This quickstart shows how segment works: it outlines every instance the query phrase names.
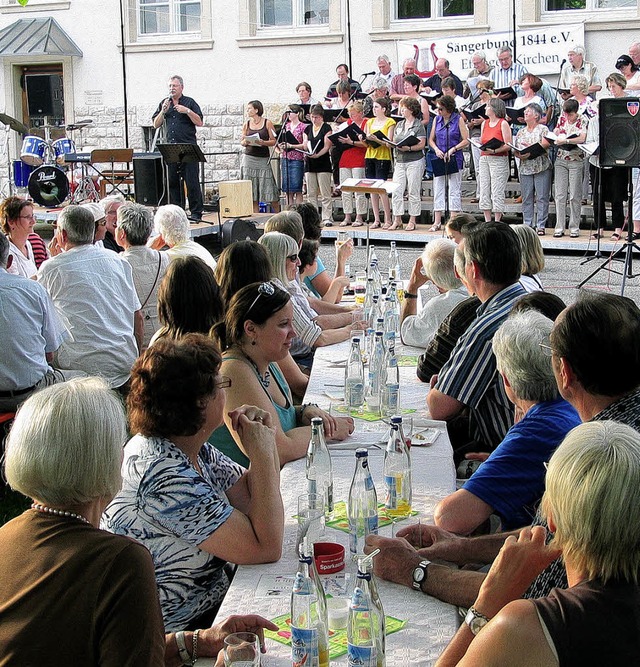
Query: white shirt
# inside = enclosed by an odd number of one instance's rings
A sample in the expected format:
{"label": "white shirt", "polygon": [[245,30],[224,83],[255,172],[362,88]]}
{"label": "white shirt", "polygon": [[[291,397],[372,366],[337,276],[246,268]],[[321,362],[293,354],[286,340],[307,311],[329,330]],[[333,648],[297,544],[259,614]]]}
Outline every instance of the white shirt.
{"label": "white shirt", "polygon": [[0,341],[2,341],[2,353],[0,357],[0,390],[7,391],[26,389],[38,383],[50,369],[45,354],[55,352],[63,341],[67,333],[56,312],[50,297],[44,288],[35,281],[22,276],[11,275],[4,269],[0,267]]}
{"label": "white shirt", "polygon": [[33,250],[30,242],[27,240],[25,245],[27,250],[28,256],[26,257],[20,249],[9,239],[10,247],[10,253],[13,257],[12,263],[8,270],[9,273],[27,278],[31,278],[37,274],[37,268],[35,262]]}
{"label": "white shirt", "polygon": [[60,346],[55,363],[58,368],[70,370],[81,370],[91,375],[100,375],[113,387],[118,387],[125,383],[129,377],[131,367],[138,354],[134,333],[134,313],[141,308],[135,291],[131,266],[112,251],[82,244],[44,262],[38,273],[38,279],[50,294],[57,312],[70,333],[70,338]]}
{"label": "white shirt", "polygon": [[191,255],[196,256],[203,260],[212,270],[215,270],[216,262],[212,255],[201,245],[190,239],[179,243],[168,249],[166,251],[171,260],[172,260],[179,256],[187,256]]}
{"label": "white shirt", "polygon": [[157,294],[159,286],[171,260],[167,252],[160,252],[144,246],[133,246],[122,253],[120,257],[132,266],[134,284],[138,298],[142,306],[142,313],[144,325],[143,344],[143,350],[148,347],[153,335],[159,327],[157,307]]}
{"label": "white shirt", "polygon": [[469,294],[465,287],[460,287],[437,295],[428,300],[417,314],[408,316],[403,321],[401,327],[401,339],[404,344],[419,347],[426,348],[442,322],[458,303],[468,298]]}

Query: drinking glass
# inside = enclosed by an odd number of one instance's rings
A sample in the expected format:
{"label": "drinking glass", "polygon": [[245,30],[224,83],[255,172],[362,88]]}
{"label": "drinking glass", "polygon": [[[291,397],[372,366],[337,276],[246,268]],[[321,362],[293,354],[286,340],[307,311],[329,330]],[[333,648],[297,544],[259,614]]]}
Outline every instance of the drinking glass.
{"label": "drinking glass", "polygon": [[298,496],[298,512],[297,516],[298,524],[298,529],[296,545],[296,552],[298,555],[306,537],[306,543],[307,553],[312,553],[313,544],[321,540],[324,533],[324,518],[325,514],[324,499],[324,494],[316,493],[309,493]]}
{"label": "drinking glass", "polygon": [[225,667],[260,667],[260,645],[258,636],[250,632],[240,632],[229,634],[224,640],[224,661]]}
{"label": "drinking glass", "polygon": [[364,303],[365,297],[367,276],[366,272],[356,272],[355,291],[355,303],[361,307]]}

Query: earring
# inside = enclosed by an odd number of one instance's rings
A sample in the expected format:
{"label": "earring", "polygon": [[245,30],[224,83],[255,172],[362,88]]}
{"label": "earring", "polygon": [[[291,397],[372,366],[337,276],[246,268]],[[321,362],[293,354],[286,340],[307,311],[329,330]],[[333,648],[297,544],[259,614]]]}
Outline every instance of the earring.
{"label": "earring", "polygon": [[254,340],[252,340],[251,343],[252,346],[255,346],[256,345],[256,341]]}

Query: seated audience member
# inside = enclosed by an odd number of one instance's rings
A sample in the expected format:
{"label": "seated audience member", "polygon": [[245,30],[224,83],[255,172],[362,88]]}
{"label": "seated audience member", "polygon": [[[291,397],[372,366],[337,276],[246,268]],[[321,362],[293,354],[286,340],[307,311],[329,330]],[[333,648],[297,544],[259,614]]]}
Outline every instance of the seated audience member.
{"label": "seated audience member", "polygon": [[95,226],[95,231],[93,243],[96,247],[105,249],[104,241],[106,233],[106,214],[101,204],[97,202],[87,202],[79,205],[84,209],[88,211],[93,217]]}
{"label": "seated audience member", "polygon": [[503,223],[486,222],[480,225],[465,227],[462,231],[463,239],[456,249],[456,270],[470,294],[475,294],[481,301],[477,317],[458,341],[449,358],[436,378],[432,379],[432,388],[427,397],[427,404],[432,418],[449,422],[466,410],[469,414],[469,433],[461,435],[458,442],[452,442],[458,463],[464,454],[464,440],[476,442],[470,447],[474,451],[493,451],[502,440],[513,423],[513,411],[496,368],[495,359],[490,347],[493,334],[507,317],[512,306],[525,292],[518,282],[521,270],[522,257],[517,235]]}
{"label": "seated audience member", "polygon": [[211,329],[224,315],[224,307],[218,285],[209,267],[197,256],[181,256],[171,262],[158,290],[158,315],[161,326],[152,337],[152,344],[163,338],[178,339],[189,333],[199,333],[207,336]]}
{"label": "seated audience member", "polygon": [[527,292],[542,291],[544,289],[538,274],[544,270],[545,263],[542,245],[538,236],[532,227],[523,224],[511,225],[518,238],[522,254],[522,263],[521,276],[519,281],[521,285]]}
{"label": "seated audience member", "polygon": [[[538,666],[547,665],[590,664],[625,665],[635,662],[640,654],[640,585],[640,435],[630,427],[610,421],[584,424],[572,430],[551,458],[546,476],[546,489],[541,505],[541,512],[555,536],[550,546],[545,544],[546,532],[542,526],[528,529],[506,540],[462,626],[437,663],[438,667],[458,665],[509,664]],[[566,566],[569,589],[555,589],[548,596],[530,600],[519,599],[531,581],[560,553]]]}
{"label": "seated audience member", "polygon": [[[549,346],[542,349],[551,355],[552,365],[560,393],[577,411],[582,422],[612,420],[627,425],[640,432],[640,310],[634,302],[622,296],[593,292],[582,292],[577,301],[562,312],[553,325]],[[471,563],[491,563],[507,537],[517,532],[467,538],[455,535],[437,527],[422,525],[400,529],[397,534],[399,539],[369,537],[367,550],[381,549],[374,562],[375,572],[384,578],[408,586],[412,586],[412,572],[423,559],[443,561],[455,566],[430,562],[421,590],[446,602],[466,607],[472,604],[486,575],[480,572],[456,568]],[[546,596],[553,587],[567,587],[566,574],[561,559],[557,559],[537,577],[523,596],[533,599]],[[620,349],[628,351],[624,366],[619,364]],[[544,292],[525,295],[522,300],[542,297]]]}
{"label": "seated audience member", "polygon": [[[0,528],[0,552],[6,577],[0,581],[0,637],[5,665],[37,664],[45,654],[48,664],[117,665],[178,665],[179,652],[175,633],[164,635],[152,561],[147,550],[132,540],[97,530],[102,509],[121,486],[120,464],[127,423],[121,403],[102,381],[91,377],[39,392],[20,409],[7,443],[6,472],[11,487],[33,499],[33,507]],[[194,658],[194,643],[199,657],[216,657],[227,634],[246,630],[258,634],[262,641],[264,628],[272,630],[278,627],[258,615],[232,616],[210,628],[199,630],[196,642],[192,632],[182,632],[190,657]],[[33,619],[45,624],[53,632],[33,633]]]}
{"label": "seated audience member", "polygon": [[[416,260],[404,294],[405,298],[402,305],[401,318],[401,339],[404,344],[425,348],[433,338],[441,323],[457,304],[467,299],[469,294],[454,272],[454,261],[455,243],[447,239],[435,239],[427,244],[421,256]],[[419,313],[417,312],[418,290],[430,280],[438,292],[438,296],[433,296],[426,301]]]}
{"label": "seated audience member", "polygon": [[117,193],[113,193],[99,201],[105,212],[106,220],[106,233],[103,241],[104,247],[119,253],[123,251],[123,247],[118,243],[115,237],[117,222],[117,211],[126,201],[124,195]]}
{"label": "seated audience member", "polygon": [[7,267],[9,273],[27,278],[35,277],[37,270],[33,248],[28,236],[33,232],[36,221],[34,214],[33,203],[18,197],[9,197],[0,204],[0,216],[1,228],[9,242],[9,251],[13,258],[11,265]]}
{"label": "seated audience member", "polygon": [[465,225],[476,223],[475,217],[473,215],[466,213],[453,213],[445,225],[445,230],[447,238],[454,241],[458,245],[462,239],[462,230]]}
{"label": "seated audience member", "polygon": [[124,249],[121,257],[132,267],[134,284],[141,306],[144,327],[143,332],[142,350],[147,348],[154,334],[159,329],[158,306],[158,289],[170,263],[169,255],[145,246],[153,228],[153,214],[150,208],[129,201],[116,208],[117,224],[115,231],[115,243]]}
{"label": "seated audience member", "polygon": [[40,235],[35,232],[31,232],[28,236],[27,239],[31,245],[33,251],[35,264],[37,268],[50,257],[47,245]]}
{"label": "seated audience member", "polygon": [[70,337],[61,344],[54,359],[54,367],[64,370],[79,370],[91,375],[98,375],[104,378],[113,389],[126,386],[132,365],[142,344],[143,322],[138,298],[135,290],[131,266],[114,253],[93,245],[95,227],[93,215],[83,207],[70,205],[59,214],[56,235],[57,243],[64,252],[44,262],[38,272],[38,281],[46,288],[63,323],[69,331]]}
{"label": "seated audience member", "polygon": [[531,523],[544,490],[545,465],[558,445],[571,429],[580,424],[580,419],[575,409],[559,395],[550,359],[540,344],[547,344],[553,322],[541,314],[530,310],[516,315],[512,313],[496,332],[491,342],[497,366],[510,401],[514,404],[519,418],[500,444],[464,485],[437,505],[434,514],[434,523],[443,529],[456,534],[468,534],[475,530],[492,514],[498,514],[503,530],[516,529]]}
{"label": "seated audience member", "polygon": [[[299,273],[301,280],[306,286],[308,278],[317,274],[318,270],[318,265],[321,261],[318,255],[319,245],[318,241],[305,238],[299,251],[299,258],[301,263],[299,269]],[[344,289],[348,287],[350,283],[350,279],[345,276],[341,276],[332,280],[328,289],[324,294],[323,299],[331,303],[339,303],[344,293]]]}
{"label": "seated audience member", "polygon": [[151,243],[151,247],[159,250],[168,245],[167,253],[172,260],[179,256],[194,255],[200,258],[214,271],[217,262],[208,250],[190,238],[189,229],[189,221],[184,210],[176,205],[170,204],[158,207],[154,219],[154,229],[158,235]]}
{"label": "seated audience member", "polygon": [[123,486],[106,509],[103,518],[103,527],[112,532],[137,539],[151,552],[165,628],[169,632],[211,623],[228,588],[229,579],[224,567],[226,561],[241,564],[272,562],[281,557],[283,530],[283,507],[279,489],[279,463],[270,413],[253,406],[244,405],[229,417],[251,459],[251,469],[247,472],[205,441],[222,422],[228,378],[220,375],[220,354],[212,340],[198,334],[190,334],[178,340],[164,339],[158,341],[141,355],[133,367],[130,392],[127,401],[130,431],[136,434],[125,446],[122,466]]}
{"label": "seated audience member", "polygon": [[[299,214],[303,227],[303,239],[321,241],[322,226],[318,211],[312,204],[306,202],[301,204],[293,206],[291,210]],[[317,270],[315,274],[304,278],[302,282],[310,289],[314,296],[321,298],[332,303],[336,303],[340,300],[325,299],[326,292],[332,284],[333,280],[329,275],[321,259],[317,256]],[[340,246],[336,245],[336,267],[334,275],[334,279],[345,275],[345,269],[346,263],[353,254],[353,241],[350,237],[347,242]],[[273,217],[265,231],[279,231],[287,234],[288,230],[276,222],[272,222]],[[298,240],[294,234],[289,235]]]}
{"label": "seated audience member", "polygon": [[[243,287],[256,282],[267,282],[271,279],[273,272],[269,255],[265,248],[254,241],[247,240],[236,242],[226,247],[219,256],[214,274],[219,285],[222,302],[225,311],[234,295]],[[278,364],[293,394],[294,402],[300,403],[307,389],[309,378],[299,367],[293,359],[289,352]],[[223,314],[220,320],[225,319]]]}
{"label": "seated audience member", "polygon": [[337,314],[318,315],[312,308],[296,281],[299,266],[298,245],[292,237],[278,232],[268,232],[259,239],[259,243],[264,246],[269,254],[274,274],[273,279],[276,285],[290,294],[293,306],[293,325],[297,341],[292,345],[291,354],[298,363],[311,366],[309,357],[312,353],[312,348],[329,345],[349,339],[353,317],[350,311]]}
{"label": "seated audience member", "polygon": [[0,232],[0,339],[4,348],[0,363],[0,412],[13,411],[36,390],[84,374],[80,372],[68,371],[64,372],[53,368],[50,364],[54,354],[63,341],[67,332],[59,318],[49,295],[41,285],[30,279],[8,273],[13,256],[10,252],[10,243],[5,235]]}
{"label": "seated audience member", "polygon": [[[276,431],[276,442],[280,465],[305,456],[309,441],[311,417],[321,416],[323,420],[327,439],[344,440],[353,429],[353,421],[349,418],[336,419],[313,405],[294,406],[289,388],[277,365],[288,353],[295,334],[292,326],[293,310],[289,294],[271,283],[254,283],[241,289],[231,300],[224,320],[213,329],[223,351],[222,371],[231,379],[231,385],[226,393],[224,415],[234,414],[234,410],[247,403],[257,406],[270,414]],[[226,415],[224,424],[214,432],[211,441],[218,449],[243,465],[253,464],[252,453],[245,447],[232,419]]]}

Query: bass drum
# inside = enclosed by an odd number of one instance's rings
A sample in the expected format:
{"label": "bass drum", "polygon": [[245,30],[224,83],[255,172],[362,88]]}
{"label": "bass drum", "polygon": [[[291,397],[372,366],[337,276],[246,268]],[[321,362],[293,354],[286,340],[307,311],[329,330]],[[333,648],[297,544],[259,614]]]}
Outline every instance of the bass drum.
{"label": "bass drum", "polygon": [[50,165],[43,165],[33,171],[29,178],[28,189],[30,195],[34,201],[45,207],[51,207],[58,206],[68,197],[69,191],[69,182],[63,170],[57,167]]}

